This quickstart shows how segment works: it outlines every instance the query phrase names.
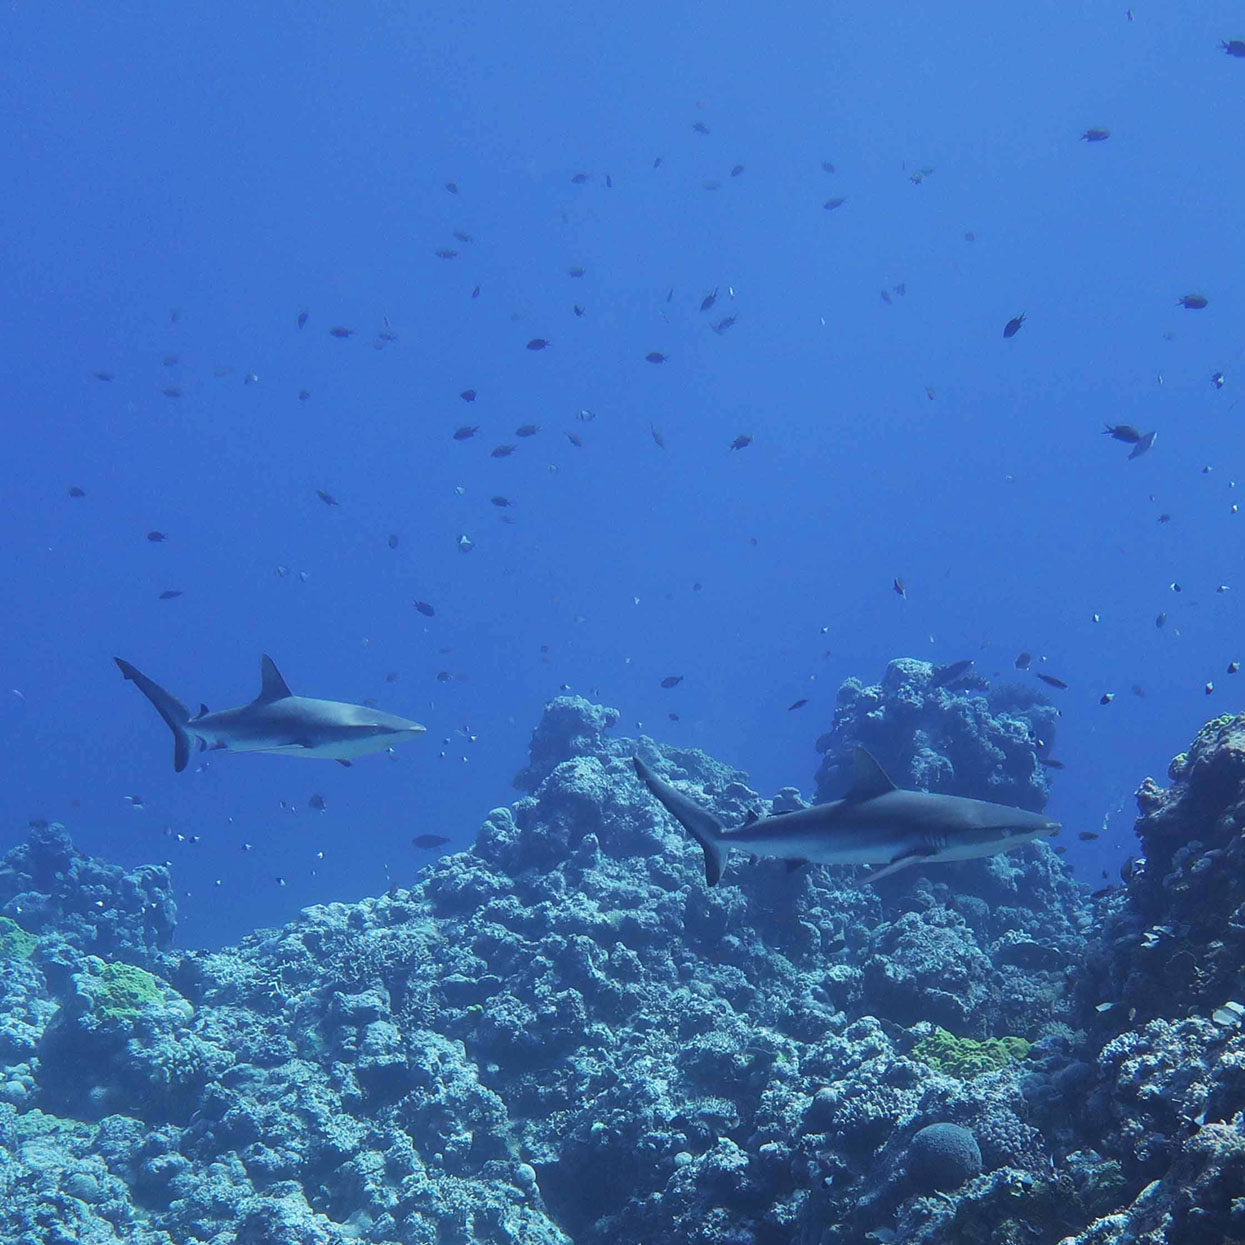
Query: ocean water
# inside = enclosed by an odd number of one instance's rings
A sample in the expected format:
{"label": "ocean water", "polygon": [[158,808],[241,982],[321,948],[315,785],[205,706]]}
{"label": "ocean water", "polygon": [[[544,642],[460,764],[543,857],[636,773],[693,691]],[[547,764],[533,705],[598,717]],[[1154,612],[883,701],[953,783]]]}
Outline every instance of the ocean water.
{"label": "ocean water", "polygon": [[[377,897],[472,843],[492,810],[510,804],[545,704],[564,694],[617,710],[616,736],[703,750],[768,798],[787,785],[809,794],[843,680],[877,684],[894,658],[973,663],[988,684],[1023,683],[1059,708],[1047,775],[1071,878],[1098,889],[1137,853],[1135,789],[1166,771],[1208,719],[1242,711],[1242,496],[1245,492],[1245,252],[1240,245],[1245,62],[1219,45],[1245,35],[1237,5],[921,5],[496,4],[36,5],[13,1],[0,19],[3,478],[0,852],[23,845],[31,823],[62,823],[80,852],[122,866],[169,865],[179,948],[218,949],[315,906]],[[329,760],[205,751],[175,773],[171,733],[113,662],[122,657],[190,706],[237,707],[257,695],[264,653],[298,695],[370,704],[426,725],[425,735],[344,769]],[[1138,458],[1106,426],[1158,434]]]}

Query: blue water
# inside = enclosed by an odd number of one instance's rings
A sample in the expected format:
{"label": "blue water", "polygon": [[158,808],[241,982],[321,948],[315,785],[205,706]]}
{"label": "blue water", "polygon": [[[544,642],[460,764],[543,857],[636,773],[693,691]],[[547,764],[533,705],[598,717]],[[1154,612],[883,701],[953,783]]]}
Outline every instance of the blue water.
{"label": "blue water", "polygon": [[[213,945],[322,901],[377,893],[427,860],[408,840],[437,833],[464,847],[489,809],[508,800],[542,704],[564,685],[620,709],[623,731],[696,746],[750,771],[760,792],[810,783],[841,679],[877,680],[892,657],[975,658],[981,674],[1010,678],[1018,651],[1065,680],[1052,809],[1073,830],[1106,830],[1096,843],[1070,842],[1068,861],[1091,883],[1131,851],[1131,791],[1182,749],[1207,716],[1242,708],[1227,662],[1245,658],[1237,474],[1242,474],[1241,135],[1245,66],[1217,48],[1240,33],[1236,6],[1062,5],[783,6],[510,6],[470,6],[222,4],[206,9],[11,5],[4,17],[0,139],[5,528],[0,849],[21,841],[29,818],[63,820],[81,849],[124,863],[173,862],[184,945]],[[190,704],[224,708],[254,696],[265,650],[299,694],[378,703],[429,725],[426,737],[346,770],[327,762],[211,754],[175,775],[169,732],[112,665],[122,655]],[[1103,421],[1159,431],[1151,453],[1130,463]],[[1202,312],[1175,306],[1193,291],[1210,299]]]}

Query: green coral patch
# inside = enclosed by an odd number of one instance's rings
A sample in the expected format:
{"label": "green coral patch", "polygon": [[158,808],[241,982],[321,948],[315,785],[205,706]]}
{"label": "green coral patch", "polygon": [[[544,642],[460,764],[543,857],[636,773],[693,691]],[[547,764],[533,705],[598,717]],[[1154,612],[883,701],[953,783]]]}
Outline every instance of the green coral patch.
{"label": "green coral patch", "polygon": [[37,937],[24,930],[8,917],[0,916],[0,959],[26,959],[30,957],[38,941]]}
{"label": "green coral patch", "polygon": [[979,1040],[958,1037],[941,1028],[935,1028],[932,1033],[918,1041],[911,1051],[912,1057],[946,1074],[962,1080],[968,1080],[984,1073],[997,1070],[1027,1057],[1032,1044],[1021,1037],[1009,1036]]}
{"label": "green coral patch", "polygon": [[151,973],[132,965],[115,962],[110,963],[92,959],[92,972],[78,975],[80,983],[92,999],[94,1013],[106,1019],[132,1019],[148,1006],[164,1003],[164,992],[159,982]]}

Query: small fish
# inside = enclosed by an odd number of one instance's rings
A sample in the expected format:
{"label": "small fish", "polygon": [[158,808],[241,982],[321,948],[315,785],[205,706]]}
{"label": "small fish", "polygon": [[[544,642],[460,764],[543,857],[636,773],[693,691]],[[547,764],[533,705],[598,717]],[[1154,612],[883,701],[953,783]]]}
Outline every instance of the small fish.
{"label": "small fish", "polygon": [[710,131],[709,127],[702,121],[697,121],[691,123],[691,128],[696,132],[703,135],[708,135]]}
{"label": "small fish", "polygon": [[160,593],[158,599],[163,600],[169,600],[177,598],[183,595],[183,590],[165,590]]}
{"label": "small fish", "polygon": [[822,170],[829,174],[834,174],[836,171],[834,164],[829,161],[822,161],[821,166]]}
{"label": "small fish", "polygon": [[1032,659],[1032,654],[1025,652],[1021,652],[1016,658],[1014,664],[1017,669],[1024,670],[1028,670]]}
{"label": "small fish", "polygon": [[529,340],[526,345],[526,348],[531,351],[539,351],[543,350],[551,343],[546,339],[537,337]]}
{"label": "small fish", "polygon": [[663,434],[655,425],[651,423],[650,428],[652,439],[659,448],[666,448],[666,443]]}
{"label": "small fish", "polygon": [[1093,143],[1105,141],[1112,135],[1109,129],[1098,127],[1091,127],[1082,134],[1081,139],[1088,142]]}
{"label": "small fish", "polygon": [[512,506],[513,502],[509,499],[503,496],[494,496],[490,499],[493,506],[503,508]]}
{"label": "small fish", "polygon": [[567,431],[565,435],[566,435],[571,444],[577,448],[582,448],[583,443],[580,437],[573,432]]}
{"label": "small fish", "polygon": [[678,722],[681,720],[679,714],[675,712],[671,712],[667,714],[668,719],[674,722]]}
{"label": "small fish", "polygon": [[1049,685],[1056,688],[1065,690],[1068,688],[1068,684],[1060,678],[1043,672],[1037,672],[1037,677]]}
{"label": "small fish", "polygon": [[328,330],[330,335],[336,338],[343,339],[353,336],[355,331],[350,328],[342,326],[333,326]]}
{"label": "small fish", "polygon": [[729,450],[739,450],[745,448],[753,443],[753,436],[750,434],[740,434],[729,445]]}
{"label": "small fish", "polygon": [[160,543],[165,542],[168,538],[163,532],[156,530],[147,532],[146,539],[152,543]]}
{"label": "small fish", "polygon": [[455,239],[463,243],[471,243],[473,239],[472,235],[462,230],[454,230],[453,235]]}
{"label": "small fish", "polygon": [[510,456],[515,450],[516,446],[508,444],[497,445],[491,452],[490,456],[494,458],[502,458]]}
{"label": "small fish", "polygon": [[823,210],[834,210],[840,207],[846,202],[846,198],[842,197],[834,197],[823,202]]}
{"label": "small fish", "polygon": [[459,396],[464,402],[471,403],[475,401],[477,396],[477,391],[473,388],[469,388],[460,392]]}
{"label": "small fish", "polygon": [[399,547],[400,541],[398,534],[394,533],[388,534],[387,542],[388,546],[391,550],[395,550]]}
{"label": "small fish", "polygon": [[576,316],[582,318],[585,314],[585,308],[580,304],[573,304],[573,311]]}
{"label": "small fish", "polygon": [[1194,293],[1183,296],[1176,301],[1176,305],[1189,309],[1205,309],[1208,305],[1208,299],[1203,295]]}
{"label": "small fish", "polygon": [[931,687],[944,687],[954,683],[971,671],[974,664],[973,659],[963,659],[939,668],[931,681]]}
{"label": "small fish", "polygon": [[1238,673],[1240,669],[1240,662],[1233,661],[1228,664],[1225,672],[1230,675],[1233,674]]}
{"label": "small fish", "polygon": [[730,172],[730,177],[739,177],[745,170],[745,166],[741,164],[734,165]]}
{"label": "small fish", "polygon": [[393,671],[386,674],[386,683],[396,683],[400,678],[400,672]]}
{"label": "small fish", "polygon": [[479,426],[460,426],[453,434],[453,439],[460,441],[469,439],[475,435],[478,430]]}
{"label": "small fish", "polygon": [[297,396],[299,401],[305,401],[309,399],[311,395],[310,390],[304,388],[299,390]]}
{"label": "small fish", "polygon": [[573,278],[580,278],[584,277],[586,273],[586,269],[581,266],[574,266],[568,269],[568,275]]}
{"label": "small fish", "polygon": [[1220,389],[1224,386],[1225,380],[1224,373],[1220,372],[1217,372],[1211,375],[1210,382],[1216,389]]}
{"label": "small fish", "polygon": [[411,841],[413,846],[422,850],[430,850],[443,845],[450,841],[448,837],[434,834],[422,834],[413,837]]}
{"label": "small fish", "polygon": [[586,183],[588,179],[588,175],[583,172],[576,172],[570,179],[573,184],[582,184]]}
{"label": "small fish", "polygon": [[430,604],[421,600],[416,600],[413,603],[416,610],[422,615],[429,617],[435,616],[435,608]]}
{"label": "small fish", "polygon": [[1096,840],[1100,837],[1097,832],[1087,831],[1083,831],[1078,834],[1078,839],[1083,842],[1088,842]]}
{"label": "small fish", "polygon": [[579,410],[576,417],[579,422],[591,422],[596,418],[595,413],[588,409],[584,408]]}
{"label": "small fish", "polygon": [[452,181],[448,181],[444,183],[444,187],[449,193],[457,195],[459,192],[459,188],[456,182]]}
{"label": "small fish", "polygon": [[645,355],[645,359],[652,364],[661,364],[668,360],[668,356],[658,351],[651,351]]}
{"label": "small fish", "polygon": [[660,685],[663,689],[671,689],[675,687],[683,681],[683,676],[670,675],[661,680]]}
{"label": "small fish", "polygon": [[308,806],[315,811],[325,811],[326,807],[326,802],[323,796],[319,794],[313,794],[308,801]]}
{"label": "small fish", "polygon": [[459,251],[449,248],[443,248],[435,251],[435,256],[444,259],[448,260],[458,257]]}
{"label": "small fish", "polygon": [[325,504],[331,507],[339,505],[339,502],[331,494],[326,491],[318,488],[316,492],[317,497]]}
{"label": "small fish", "polygon": [[1220,46],[1228,55],[1238,58],[1245,58],[1245,40],[1237,39],[1233,39],[1225,41],[1221,41]]}
{"label": "small fish", "polygon": [[801,698],[788,706],[788,711],[796,710],[806,706],[809,702],[808,698]]}
{"label": "small fish", "polygon": [[460,553],[466,554],[472,551],[474,547],[474,543],[464,534],[459,536],[456,543]]}
{"label": "small fish", "polygon": [[906,587],[902,579],[897,576],[893,581],[893,590],[902,598],[906,598]]}
{"label": "small fish", "polygon": [[535,435],[541,430],[541,426],[532,424],[525,424],[518,427],[515,431],[516,436],[522,438],[530,437]]}
{"label": "small fish", "polygon": [[1130,444],[1135,444],[1141,441],[1143,434],[1133,426],[1126,424],[1120,424],[1114,425],[1106,424],[1102,435],[1107,435],[1119,441]]}
{"label": "small fish", "polygon": [[1155,619],[1155,627],[1160,629],[1164,627],[1167,620],[1167,616],[1165,612],[1160,612]]}
{"label": "small fish", "polygon": [[96,370],[93,374],[96,379],[105,382],[111,382],[115,377],[115,373],[105,370]]}
{"label": "small fish", "polygon": [[1213,694],[1214,690],[1214,683],[1209,681],[1204,686],[1204,692],[1207,696]]}
{"label": "small fish", "polygon": [[1099,705],[1107,705],[1113,702],[1115,695],[1114,693],[1106,692],[1100,698]]}
{"label": "small fish", "polygon": [[718,290],[716,287],[712,292],[706,295],[702,300],[700,306],[700,310],[702,313],[710,309],[717,301]]}
{"label": "small fish", "polygon": [[177,387],[169,386],[171,387],[162,387],[160,391],[166,398],[176,399],[182,397],[182,390]]}
{"label": "small fish", "polygon": [[1040,757],[1039,761],[1041,765],[1047,768],[1055,770],[1062,770],[1066,768],[1064,762],[1048,757]]}
{"label": "small fish", "polygon": [[78,485],[68,487],[67,494],[72,498],[82,498],[86,496],[85,491]]}
{"label": "small fish", "polygon": [[731,314],[710,326],[716,334],[721,335],[738,322],[738,316],[735,314]]}
{"label": "small fish", "polygon": [[1014,317],[1007,322],[1003,330],[1003,336],[1005,339],[1014,337],[1026,320],[1026,314],[1023,313],[1018,316]]}

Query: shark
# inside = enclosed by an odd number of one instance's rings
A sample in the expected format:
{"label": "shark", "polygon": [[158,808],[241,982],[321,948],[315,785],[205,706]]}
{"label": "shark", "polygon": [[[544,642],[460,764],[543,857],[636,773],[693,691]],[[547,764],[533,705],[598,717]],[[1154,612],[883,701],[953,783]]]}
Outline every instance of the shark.
{"label": "shark", "polygon": [[972,859],[991,855],[1058,833],[1061,824],[1038,813],[976,799],[897,788],[871,754],[858,746],[853,753],[853,784],[846,797],[792,812],[761,817],[753,813],[744,824],[729,828],[707,810],[655,774],[638,756],[632,759],[639,778],[670,815],[683,826],[704,850],[706,885],[717,885],[731,846],[756,855],[787,860],[789,869],[804,863],[874,865],[867,878],[871,883],[915,864]]}
{"label": "shark", "polygon": [[114,659],[125,678],[135,683],[163,718],[174,734],[174,771],[181,772],[187,765],[193,740],[201,750],[212,749],[334,759],[347,767],[355,757],[385,751],[392,745],[426,732],[424,725],[364,705],[294,696],[270,656],[263,654],[261,662],[261,690],[251,703],[211,713],[203,704],[195,717],[170,693],[121,658]]}

